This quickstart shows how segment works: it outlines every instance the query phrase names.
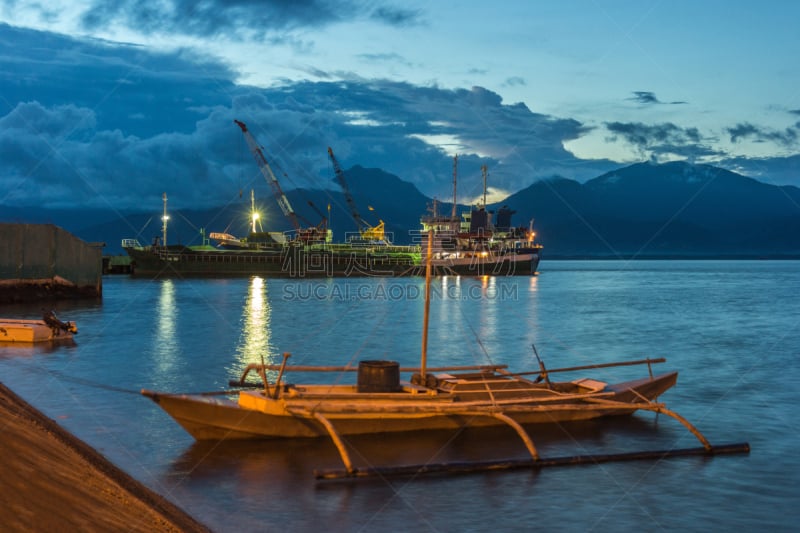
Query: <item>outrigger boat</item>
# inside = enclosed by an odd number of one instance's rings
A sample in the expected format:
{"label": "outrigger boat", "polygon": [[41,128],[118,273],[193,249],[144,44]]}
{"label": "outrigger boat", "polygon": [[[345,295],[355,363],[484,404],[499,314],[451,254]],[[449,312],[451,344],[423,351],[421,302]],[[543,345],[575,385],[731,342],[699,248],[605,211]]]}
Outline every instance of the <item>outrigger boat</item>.
{"label": "outrigger boat", "polygon": [[75,322],[63,322],[59,320],[53,311],[45,311],[42,320],[14,319],[0,318],[0,342],[13,342],[32,343],[70,339],[78,332]]}
{"label": "outrigger boat", "polygon": [[[430,260],[427,275],[421,363],[419,367],[401,368],[396,361],[361,361],[357,366],[288,366],[289,353],[284,353],[281,365],[250,364],[239,380],[230,382],[235,390],[194,394],[173,394],[142,390],[142,394],[152,399],[197,440],[331,438],[341,457],[345,470],[316,474],[320,478],[352,477],[379,474],[448,470],[447,464],[436,470],[429,465],[383,469],[354,467],[342,437],[369,434],[395,434],[425,430],[456,430],[468,427],[506,426],[513,428],[522,440],[531,456],[526,466],[545,465],[525,427],[530,424],[571,422],[633,413],[638,410],[656,411],[677,419],[701,441],[703,448],[668,452],[672,454],[735,453],[749,450],[746,444],[713,447],[703,435],[684,418],[655,400],[677,382],[677,371],[654,375],[651,365],[666,362],[663,358],[600,364],[548,370],[533,348],[540,369],[527,372],[510,372],[505,365],[427,367],[427,337],[429,306]],[[647,365],[648,375],[639,379],[614,384],[587,378],[556,382],[550,379],[551,374],[589,370],[628,365]],[[356,384],[293,384],[284,379],[291,372],[357,372]],[[251,371],[261,377],[261,382],[247,382]],[[498,468],[499,463],[483,464],[481,468]],[[401,373],[411,375],[409,380],[400,380]],[[269,375],[277,371],[277,378],[272,382]],[[514,462],[502,461],[509,468]],[[576,464],[575,457],[568,464]]]}

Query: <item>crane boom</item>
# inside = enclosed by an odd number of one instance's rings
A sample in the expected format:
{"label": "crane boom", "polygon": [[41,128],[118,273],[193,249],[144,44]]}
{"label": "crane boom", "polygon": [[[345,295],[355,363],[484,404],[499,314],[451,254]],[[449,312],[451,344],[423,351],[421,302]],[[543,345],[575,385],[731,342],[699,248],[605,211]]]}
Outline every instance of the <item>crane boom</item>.
{"label": "crane boom", "polygon": [[240,128],[262,174],[271,187],[277,202],[283,213],[290,221],[293,227],[299,235],[302,230],[297,215],[292,208],[288,199],[282,190],[279,183],[267,161],[261,148],[247,128],[246,124],[238,120],[234,119],[234,121]]}
{"label": "crane boom", "polygon": [[311,200],[307,201],[307,202],[310,207],[321,217],[321,221],[318,227],[325,229],[327,226],[328,221],[327,217]]}
{"label": "crane boom", "polygon": [[348,187],[344,177],[344,173],[334,155],[332,148],[328,146],[328,154],[333,166],[336,179],[342,189],[352,217],[359,227],[360,230],[370,228],[370,226],[360,215]]}

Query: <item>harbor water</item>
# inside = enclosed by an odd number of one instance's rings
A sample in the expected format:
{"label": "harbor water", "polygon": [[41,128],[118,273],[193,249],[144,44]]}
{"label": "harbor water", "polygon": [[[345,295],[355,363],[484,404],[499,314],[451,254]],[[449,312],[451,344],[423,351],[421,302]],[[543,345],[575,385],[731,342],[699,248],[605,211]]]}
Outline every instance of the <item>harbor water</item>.
{"label": "harbor water", "polygon": [[[253,278],[144,280],[122,276],[104,277],[102,302],[57,302],[58,317],[78,323],[75,343],[59,345],[0,345],[0,381],[123,469],[216,531],[487,531],[550,530],[582,531],[745,530],[795,531],[799,522],[800,461],[797,410],[800,394],[800,261],[543,261],[537,276],[434,279],[427,363],[432,366],[504,363],[512,370],[538,370],[533,346],[549,368],[659,357],[668,360],[653,369],[658,372],[679,371],[678,383],[659,400],[687,419],[714,444],[749,442],[750,454],[682,458],[524,470],[345,481],[315,481],[314,470],[342,467],[334,445],[326,440],[197,443],[140,391],[189,392],[223,390],[251,363],[279,363],[287,351],[290,364],[357,366],[359,360],[393,360],[404,366],[417,366],[422,342],[423,278],[269,279]],[[673,418],[647,412],[605,421],[531,429],[531,436],[543,457],[699,447],[697,439]],[[526,459],[527,449],[511,429],[395,437],[378,436],[348,441],[354,464],[363,466]],[[569,379],[589,377],[613,382],[645,376],[647,367],[632,366],[562,375]],[[288,381],[321,380],[356,382],[353,372],[316,375],[289,374]],[[39,304],[3,306],[4,317],[38,318]]]}

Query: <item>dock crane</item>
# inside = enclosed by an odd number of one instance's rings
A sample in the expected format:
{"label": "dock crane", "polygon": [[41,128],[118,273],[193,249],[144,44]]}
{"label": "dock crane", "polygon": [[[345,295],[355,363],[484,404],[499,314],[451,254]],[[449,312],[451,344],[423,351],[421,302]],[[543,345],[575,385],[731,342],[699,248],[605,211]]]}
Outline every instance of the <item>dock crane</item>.
{"label": "dock crane", "polygon": [[326,243],[332,241],[332,235],[331,231],[328,227],[328,216],[323,213],[312,201],[308,200],[307,202],[310,207],[320,216],[321,221],[317,228],[320,232],[324,234]]}
{"label": "dock crane", "polygon": [[381,219],[378,225],[372,226],[360,215],[348,187],[342,170],[335,156],[331,147],[328,147],[328,154],[333,166],[336,179],[342,189],[352,217],[358,226],[359,233],[362,239],[380,241],[385,241],[384,223]]}
{"label": "dock crane", "polygon": [[234,119],[235,124],[241,129],[249,148],[253,155],[257,163],[262,174],[270,186],[278,204],[284,214],[289,220],[296,233],[298,239],[305,241],[320,240],[324,239],[326,232],[325,226],[327,221],[323,219],[319,226],[306,228],[302,228],[298,216],[293,209],[288,199],[282,190],[276,177],[267,161],[261,148],[247,128],[246,124],[238,120]]}

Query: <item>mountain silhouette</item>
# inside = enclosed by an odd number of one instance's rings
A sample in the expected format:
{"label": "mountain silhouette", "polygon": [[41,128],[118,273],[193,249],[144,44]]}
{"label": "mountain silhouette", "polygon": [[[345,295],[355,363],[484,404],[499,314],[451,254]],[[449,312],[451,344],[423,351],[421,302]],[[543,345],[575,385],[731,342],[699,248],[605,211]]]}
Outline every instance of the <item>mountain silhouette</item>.
{"label": "mountain silhouette", "polygon": [[581,184],[562,178],[539,181],[500,202],[516,210],[523,219],[535,218],[538,235],[548,255],[584,255],[618,257],[688,255],[756,256],[800,253],[800,189],[792,186],[773,186],[711,165],[693,165],[682,161],[662,164],[639,163],[610,172]]}

